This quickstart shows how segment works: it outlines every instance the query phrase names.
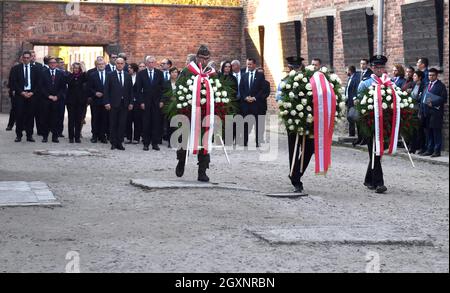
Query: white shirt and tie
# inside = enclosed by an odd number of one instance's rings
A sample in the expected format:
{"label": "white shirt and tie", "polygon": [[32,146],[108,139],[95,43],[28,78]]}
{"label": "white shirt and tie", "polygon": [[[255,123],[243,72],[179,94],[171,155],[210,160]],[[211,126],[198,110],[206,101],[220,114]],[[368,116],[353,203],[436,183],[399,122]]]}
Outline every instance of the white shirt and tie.
{"label": "white shirt and tie", "polygon": [[154,69],[150,70],[151,69],[147,69],[150,82],[152,85],[154,78]]}
{"label": "white shirt and tie", "polygon": [[170,80],[170,76],[169,71],[164,71],[164,77],[165,81],[169,81]]}
{"label": "white shirt and tie", "polygon": [[105,74],[105,71],[104,70],[102,71],[98,71],[99,73],[99,77],[102,84],[103,85],[105,85],[105,76],[106,78]]}
{"label": "white shirt and tie", "polygon": [[115,71],[116,70],[116,66],[111,64],[110,65],[111,71]]}
{"label": "white shirt and tie", "polygon": [[255,76],[255,71],[250,71],[248,72],[249,78],[249,90],[251,90],[254,82]]}
{"label": "white shirt and tie", "polygon": [[23,70],[24,72],[24,77],[25,81],[24,90],[26,91],[30,91],[31,89],[31,68],[30,64],[24,64]]}
{"label": "white shirt and tie", "polygon": [[117,71],[119,82],[120,82],[122,87],[124,86],[124,72],[122,71]]}

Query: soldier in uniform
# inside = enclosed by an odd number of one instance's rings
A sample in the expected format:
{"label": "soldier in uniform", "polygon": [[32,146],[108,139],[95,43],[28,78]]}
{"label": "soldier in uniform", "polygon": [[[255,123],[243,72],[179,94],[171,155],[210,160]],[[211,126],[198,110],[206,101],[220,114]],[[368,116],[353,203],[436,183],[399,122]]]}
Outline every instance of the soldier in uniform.
{"label": "soldier in uniform", "polygon": [[[375,190],[379,194],[385,193],[387,191],[387,187],[384,184],[383,174],[381,162],[381,157],[375,156],[374,168],[372,168],[372,154],[374,150],[373,147],[373,141],[374,137],[372,136],[367,138],[368,147],[369,155],[369,164],[365,178],[364,185],[371,190]],[[373,72],[376,76],[381,77],[386,71],[385,66],[388,60],[386,56],[380,55],[375,55],[370,60]],[[371,86],[375,81],[372,77],[371,77],[366,80],[361,82],[358,88],[358,98],[361,99],[361,93]]]}
{"label": "soldier in uniform", "polygon": [[[301,169],[301,158],[299,158],[299,154],[302,149],[303,142],[300,138],[298,144],[297,151],[295,151],[295,146],[297,139],[297,133],[289,133],[288,136],[289,160],[289,166],[292,166],[293,160],[295,161],[294,168],[292,173],[289,177],[294,188],[294,193],[302,193],[304,189],[303,184],[301,180],[310,162],[311,158],[314,153],[314,139],[306,138],[304,148],[303,169]],[[303,61],[304,59],[300,57],[287,57],[288,66],[289,70],[295,70],[299,72],[304,69]],[[277,95],[277,100],[281,99],[281,95]]]}
{"label": "soldier in uniform", "polygon": [[[203,182],[209,182],[209,178],[206,173],[206,170],[209,169],[210,159],[210,154],[204,154],[201,149],[198,154],[198,181]],[[209,50],[206,46],[202,45],[197,52],[195,61],[199,67],[201,63],[202,68],[207,68],[210,58],[210,54]],[[184,175],[186,159],[186,154],[187,150],[182,147],[177,151],[177,157],[178,163],[176,167],[176,176],[181,177]],[[186,67],[182,72],[180,76],[193,75]]]}

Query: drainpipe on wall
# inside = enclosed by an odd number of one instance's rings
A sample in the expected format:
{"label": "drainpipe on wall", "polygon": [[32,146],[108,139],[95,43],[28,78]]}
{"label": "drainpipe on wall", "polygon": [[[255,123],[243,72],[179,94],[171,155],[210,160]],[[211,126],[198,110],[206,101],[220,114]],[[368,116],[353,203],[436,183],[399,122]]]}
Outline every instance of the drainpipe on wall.
{"label": "drainpipe on wall", "polygon": [[377,34],[378,32],[377,39],[377,55],[383,55],[383,36],[384,12],[384,0],[378,0],[378,25]]}

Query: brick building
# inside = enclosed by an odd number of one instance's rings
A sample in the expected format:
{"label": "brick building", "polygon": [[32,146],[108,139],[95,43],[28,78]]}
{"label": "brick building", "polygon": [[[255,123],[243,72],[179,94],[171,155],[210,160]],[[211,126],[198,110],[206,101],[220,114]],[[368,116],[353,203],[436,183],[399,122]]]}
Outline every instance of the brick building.
{"label": "brick building", "polygon": [[[31,2],[0,2],[0,64],[1,96],[0,111],[5,112],[9,110],[9,100],[6,94],[6,83],[9,69],[21,50],[31,48],[35,45],[92,45],[104,47],[106,51],[111,50],[128,52],[131,61],[140,61],[147,53],[160,57],[171,56],[177,66],[182,66],[188,53],[194,52],[200,43],[209,44],[215,60],[254,57],[262,62],[273,86],[281,79],[285,65],[284,57],[298,54],[308,60],[314,57],[319,57],[345,80],[345,65],[358,65],[360,58],[368,58],[376,49],[378,0],[241,0],[242,7],[200,7],[169,5],[142,5],[134,4],[108,5],[96,3],[81,5],[80,15],[67,16],[65,3]],[[445,73],[440,77],[449,86],[449,0],[385,0],[384,53],[389,59],[388,67],[396,63],[415,65],[416,57],[428,56],[433,66],[440,67]],[[190,39],[191,32],[201,26],[202,39]],[[444,134],[448,138],[448,109],[447,105]]]}

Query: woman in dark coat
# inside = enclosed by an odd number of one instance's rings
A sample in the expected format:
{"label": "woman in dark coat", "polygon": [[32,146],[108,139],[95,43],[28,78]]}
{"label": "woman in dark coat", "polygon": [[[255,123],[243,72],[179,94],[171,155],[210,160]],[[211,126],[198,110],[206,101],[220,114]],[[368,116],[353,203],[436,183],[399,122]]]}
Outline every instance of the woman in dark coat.
{"label": "woman in dark coat", "polygon": [[68,112],[68,125],[69,139],[70,143],[81,143],[81,133],[84,110],[87,105],[87,101],[86,88],[87,79],[86,75],[82,70],[81,64],[76,62],[72,66],[72,73],[69,74],[67,78],[68,90],[66,100],[66,104]]}

